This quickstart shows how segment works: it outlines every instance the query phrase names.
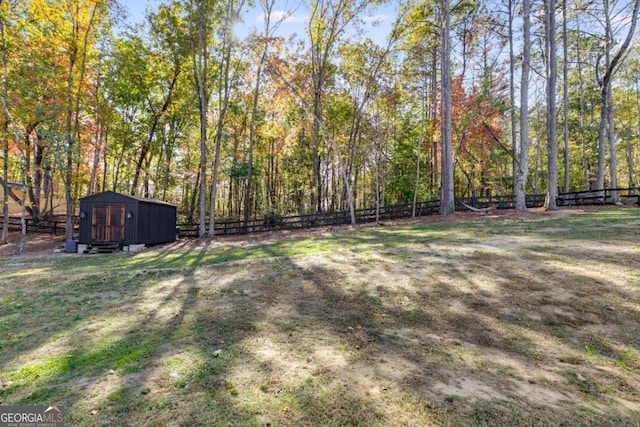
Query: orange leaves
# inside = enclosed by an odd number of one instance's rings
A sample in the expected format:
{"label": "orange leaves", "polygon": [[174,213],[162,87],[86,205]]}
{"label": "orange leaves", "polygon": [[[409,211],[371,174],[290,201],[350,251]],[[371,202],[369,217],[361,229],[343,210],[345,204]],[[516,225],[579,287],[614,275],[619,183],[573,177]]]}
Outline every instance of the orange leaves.
{"label": "orange leaves", "polygon": [[492,150],[499,145],[499,139],[502,133],[502,124],[504,120],[504,114],[497,103],[491,98],[491,94],[482,93],[482,88],[476,87],[469,88],[464,86],[462,76],[458,76],[452,80],[452,112],[454,148],[456,159],[462,162],[469,162],[483,170],[487,169],[487,164],[490,160]]}

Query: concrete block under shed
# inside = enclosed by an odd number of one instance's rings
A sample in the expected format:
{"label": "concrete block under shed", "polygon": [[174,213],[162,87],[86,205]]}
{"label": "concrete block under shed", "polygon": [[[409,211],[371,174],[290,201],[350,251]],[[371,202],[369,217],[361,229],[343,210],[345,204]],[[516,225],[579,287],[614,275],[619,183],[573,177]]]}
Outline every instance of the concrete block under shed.
{"label": "concrete block under shed", "polygon": [[127,252],[138,252],[144,250],[146,246],[145,244],[133,244],[126,246],[122,249]]}

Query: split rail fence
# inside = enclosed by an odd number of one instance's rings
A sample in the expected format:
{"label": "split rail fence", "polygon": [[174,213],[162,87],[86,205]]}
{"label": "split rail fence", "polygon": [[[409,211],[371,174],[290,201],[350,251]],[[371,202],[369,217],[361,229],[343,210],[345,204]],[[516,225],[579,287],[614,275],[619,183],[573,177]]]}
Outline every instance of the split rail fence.
{"label": "split rail fence", "polygon": [[[215,235],[235,235],[262,232],[286,230],[296,230],[308,228],[347,225],[351,223],[350,211],[341,211],[302,215],[295,215],[275,217],[267,217],[260,219],[252,219],[246,224],[242,221],[226,221],[216,222],[214,229]],[[640,189],[636,188],[628,189],[609,189],[597,191],[563,193],[558,196],[557,202],[558,206],[612,204],[618,201],[625,203],[637,203],[640,207]],[[413,204],[380,207],[378,213],[376,208],[359,209],[355,211],[356,223],[368,223],[378,221],[387,221],[396,219],[409,218],[413,216]],[[480,197],[474,198],[456,198],[456,210],[466,210],[465,204],[480,209],[488,208],[505,209],[515,209],[515,195],[503,196]],[[416,216],[420,217],[437,213],[439,209],[439,199],[417,203],[416,208]],[[187,223],[179,225],[179,236],[197,237],[198,233],[198,223]],[[544,206],[545,194],[526,195],[526,203],[529,208]]]}
{"label": "split rail fence", "polygon": [[[350,211],[340,211],[301,215],[275,216],[249,220],[246,224],[242,221],[223,221],[215,223],[215,235],[222,236],[285,230],[296,230],[308,228],[347,225],[351,223]],[[624,203],[637,203],[640,207],[640,188],[629,188],[627,189],[609,189],[596,191],[563,193],[558,195],[557,204],[561,206],[611,204],[620,201]],[[413,217],[413,204],[407,204],[355,210],[356,223],[367,223]],[[480,209],[490,208],[503,209],[515,209],[515,195],[468,198],[456,198],[456,209],[462,211],[467,209],[465,205]],[[65,235],[66,223],[60,220],[43,220],[37,221],[26,217],[27,233],[35,232]],[[416,217],[438,213],[439,199],[416,203]],[[179,237],[196,237],[198,233],[198,223],[184,223],[177,225]],[[527,207],[531,208],[544,206],[545,194],[526,195]],[[9,217],[8,221],[10,230],[21,230],[21,221],[19,217]],[[79,222],[77,218],[74,228],[76,232]],[[0,227],[5,219],[0,217]]]}

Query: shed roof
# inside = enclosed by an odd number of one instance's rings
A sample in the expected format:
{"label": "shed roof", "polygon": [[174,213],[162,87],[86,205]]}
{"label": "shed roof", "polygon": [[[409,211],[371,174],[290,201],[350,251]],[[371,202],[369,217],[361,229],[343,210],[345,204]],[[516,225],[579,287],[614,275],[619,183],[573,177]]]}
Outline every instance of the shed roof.
{"label": "shed roof", "polygon": [[173,204],[163,201],[155,199],[138,197],[139,196],[128,195],[111,191],[105,191],[107,192],[98,193],[81,198],[78,200],[86,200],[90,201],[90,200],[103,197],[107,195],[113,195],[134,200],[141,202],[148,203],[163,205],[174,206]]}

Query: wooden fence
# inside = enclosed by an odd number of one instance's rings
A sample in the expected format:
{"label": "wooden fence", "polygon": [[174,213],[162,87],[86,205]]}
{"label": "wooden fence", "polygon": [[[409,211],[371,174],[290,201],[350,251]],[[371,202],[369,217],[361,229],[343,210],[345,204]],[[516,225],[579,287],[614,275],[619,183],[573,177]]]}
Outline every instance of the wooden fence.
{"label": "wooden fence", "polygon": [[[64,235],[66,231],[66,220],[35,220],[31,218],[25,218],[27,233],[33,232],[40,233],[49,233],[53,235],[57,235],[59,234]],[[8,220],[9,229],[15,231],[21,230],[21,217],[10,216]],[[77,232],[79,225],[79,219],[76,217],[74,229]],[[4,218],[0,216],[0,227],[2,227],[4,222]]]}
{"label": "wooden fence", "polygon": [[[269,216],[261,219],[252,219],[246,224],[242,221],[223,221],[215,223],[215,235],[231,235],[286,230],[294,230],[317,227],[337,226],[350,224],[351,220],[349,210],[338,212],[326,212],[310,215]],[[598,204],[611,204],[617,201],[640,204],[640,189],[636,188],[610,189],[596,191],[563,193],[558,195],[557,206],[591,205]],[[377,220],[384,221],[412,217],[414,205],[408,204],[376,208],[358,209],[355,213],[356,223],[369,223]],[[466,210],[465,204],[479,209],[493,207],[497,209],[515,209],[515,195],[497,196],[456,199],[456,210]],[[27,217],[27,232],[46,232],[54,235],[65,234],[66,222],[59,220],[46,220],[36,221]],[[437,213],[439,208],[439,200],[416,203],[416,216],[424,216]],[[198,223],[184,223],[177,226],[179,237],[196,237],[198,233]],[[526,195],[526,203],[529,208],[544,206],[545,194]],[[21,230],[21,223],[19,217],[9,217],[9,229]],[[76,217],[75,227],[76,233],[80,222]],[[0,217],[0,227],[5,219]]]}
{"label": "wooden fence", "polygon": [[[242,221],[222,221],[215,224],[215,235],[234,235],[261,232],[302,229],[315,227],[347,225],[351,223],[349,211],[318,213],[314,215],[296,215],[277,217],[267,217],[260,219],[252,219],[246,224]],[[631,188],[629,189],[609,189],[598,191],[564,193],[559,195],[557,201],[558,206],[588,205],[601,204],[611,204],[618,200],[628,203],[636,203],[640,206],[640,189]],[[360,209],[355,211],[356,223],[362,223],[375,222],[377,217],[380,221],[413,217],[413,204],[380,207],[376,216],[376,208]],[[515,195],[502,196],[481,197],[473,198],[456,198],[456,210],[466,210],[464,204],[478,208],[515,209]],[[416,203],[416,216],[424,216],[437,213],[439,208],[439,200]],[[179,236],[186,237],[196,237],[198,233],[198,223],[186,223],[179,225]],[[527,207],[531,208],[544,206],[545,194],[526,195]]]}

